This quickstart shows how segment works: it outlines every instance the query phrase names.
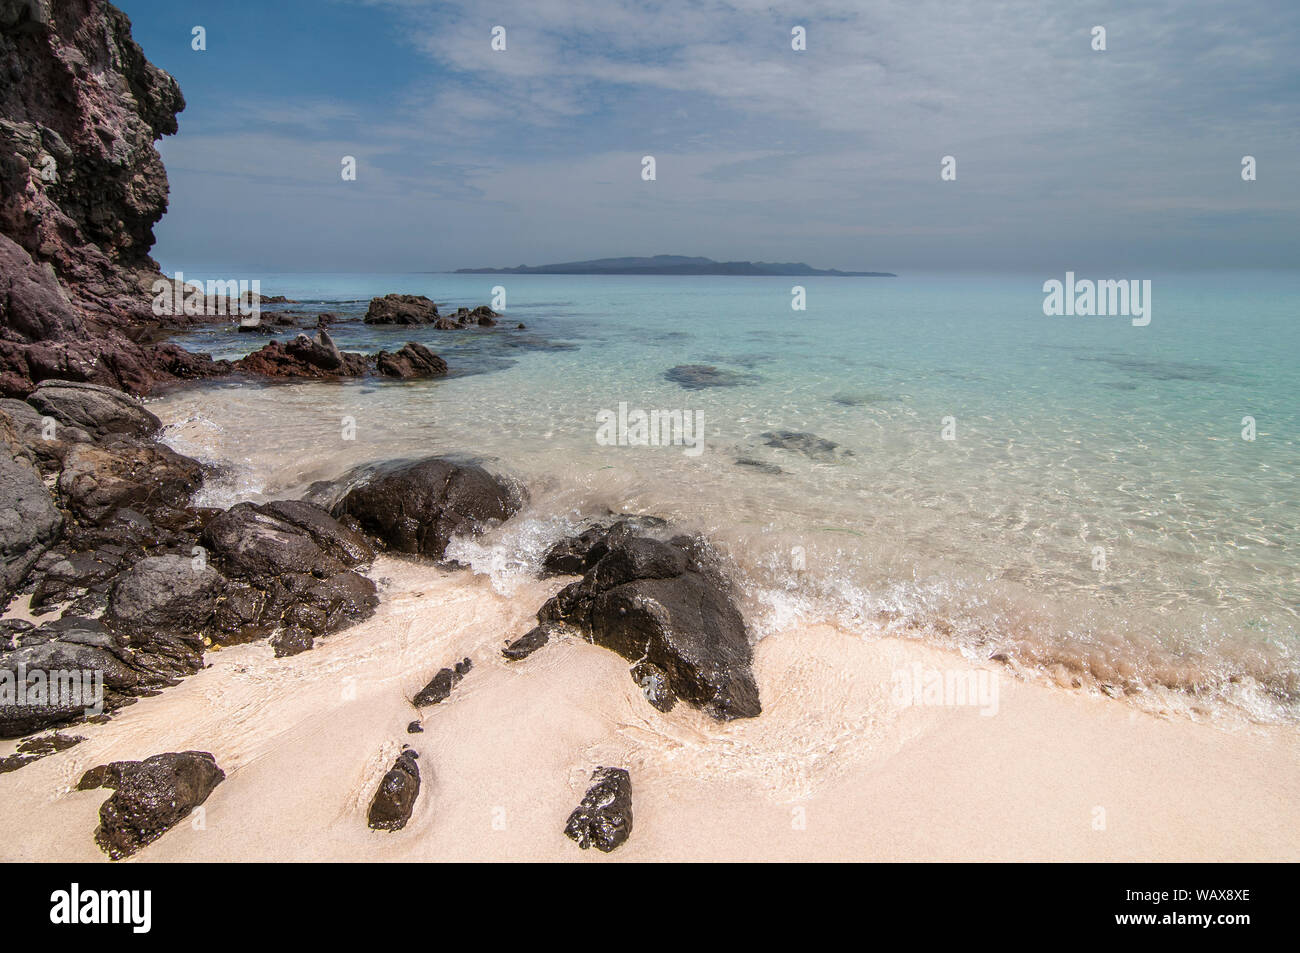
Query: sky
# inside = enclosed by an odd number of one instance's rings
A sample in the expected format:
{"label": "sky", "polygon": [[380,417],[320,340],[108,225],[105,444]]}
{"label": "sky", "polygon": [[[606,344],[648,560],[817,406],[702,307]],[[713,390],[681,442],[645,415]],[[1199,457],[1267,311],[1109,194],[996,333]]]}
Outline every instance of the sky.
{"label": "sky", "polygon": [[[160,142],[172,194],[153,255],[167,268],[197,272],[407,272],[653,254],[702,255],[721,260],[799,261],[847,270],[1048,272],[1136,278],[1149,271],[1300,267],[1300,4],[1296,0],[1083,2],[919,0],[872,2],[737,0],[450,0],[118,0],[148,58],[177,78],[188,103],[177,135]],[[1255,157],[1257,180],[1242,181],[1245,155]],[[344,156],[356,158],[356,181],[343,180]],[[944,156],[955,159],[955,179],[940,178]],[[192,49],[194,27],[206,30],[206,50]],[[655,157],[655,180],[641,177],[646,155]],[[491,49],[496,26],[505,28],[505,50]],[[1105,51],[1093,49],[1095,26],[1105,27]],[[806,33],[806,50],[791,48],[796,26]]]}

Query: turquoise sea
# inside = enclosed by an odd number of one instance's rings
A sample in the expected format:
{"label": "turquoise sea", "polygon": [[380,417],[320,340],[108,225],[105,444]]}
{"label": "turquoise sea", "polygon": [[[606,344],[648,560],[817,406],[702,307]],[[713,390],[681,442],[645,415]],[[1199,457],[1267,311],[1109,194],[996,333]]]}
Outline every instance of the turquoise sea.
{"label": "turquoise sea", "polygon": [[[186,278],[261,278],[263,291],[300,301],[276,309],[339,315],[330,332],[342,348],[370,352],[420,340],[447,359],[453,374],[435,381],[272,384],[230,381],[173,392],[154,402],[175,447],[221,466],[205,493],[210,503],[293,494],[358,462],[430,453],[471,455],[520,481],[532,496],[525,514],[485,540],[461,544],[456,554],[507,588],[569,526],[608,509],[660,514],[708,534],[724,549],[742,583],[743,607],[757,637],[796,620],[832,622],[858,638],[888,632],[951,643],[972,656],[1003,655],[1058,682],[1213,716],[1234,711],[1254,720],[1292,719],[1300,707],[1300,272],[1078,276],[1152,279],[1151,324],[1135,328],[1128,317],[1046,317],[1042,284],[1061,273],[1018,276],[906,275],[891,279],[448,275],[208,275],[186,268]],[[443,306],[488,304],[497,285],[506,289],[505,315],[497,328],[450,332],[360,324],[369,297],[392,292],[426,294]],[[705,441],[698,456],[679,446],[612,446],[597,440],[598,414],[620,406],[700,415]],[[189,348],[235,358],[267,341],[223,324],[177,338]],[[794,285],[806,288],[806,311],[791,310]]]}

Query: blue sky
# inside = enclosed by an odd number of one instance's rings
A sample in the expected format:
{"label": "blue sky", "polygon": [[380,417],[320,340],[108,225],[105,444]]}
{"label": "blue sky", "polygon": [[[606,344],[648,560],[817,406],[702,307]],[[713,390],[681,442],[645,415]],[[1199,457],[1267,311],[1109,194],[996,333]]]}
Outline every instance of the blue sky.
{"label": "blue sky", "polygon": [[[160,145],[171,183],[171,209],[157,230],[155,256],[169,269],[257,271],[407,271],[666,253],[876,270],[1094,271],[1139,276],[1143,270],[1296,267],[1300,262],[1300,2],[1141,2],[837,2],[561,0],[434,2],[415,0],[119,0],[147,57],[177,78],[187,99],[178,134]],[[1241,181],[1241,157],[1256,156],[1258,181]],[[656,156],[657,181],[641,181],[641,156]],[[357,181],[341,180],[342,156],[358,159]],[[956,181],[939,180],[944,155],[957,159]],[[794,25],[807,28],[807,50],[790,49]],[[207,51],[191,50],[191,29],[206,28]],[[505,26],[507,50],[491,50],[491,29]],[[1091,49],[1095,25],[1106,27],[1106,52]]]}

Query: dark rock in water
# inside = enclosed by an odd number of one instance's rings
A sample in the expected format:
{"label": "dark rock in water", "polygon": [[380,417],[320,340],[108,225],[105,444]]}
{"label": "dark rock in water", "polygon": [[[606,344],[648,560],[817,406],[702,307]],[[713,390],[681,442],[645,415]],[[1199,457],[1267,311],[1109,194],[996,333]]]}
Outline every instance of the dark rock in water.
{"label": "dark rock in water", "polygon": [[7,602],[11,593],[22,584],[37,561],[56,539],[63,528],[63,519],[36,469],[26,460],[15,458],[0,447],[0,604]]}
{"label": "dark rock in water", "polygon": [[56,732],[50,735],[25,739],[18,744],[15,753],[0,760],[0,774],[9,773],[56,752],[66,750],[84,741],[85,737],[68,735]]}
{"label": "dark rock in water", "polygon": [[665,372],[664,376],[668,381],[676,383],[687,389],[694,390],[719,387],[733,387],[754,382],[752,376],[717,368],[711,365],[689,364],[674,367]]}
{"label": "dark rock in water", "polygon": [[176,555],[144,558],[118,576],[111,595],[105,621],[116,630],[127,633],[162,631],[182,633],[198,633],[207,629],[227,580],[207,565],[197,565],[192,558]]}
{"label": "dark rock in water", "polygon": [[350,490],[332,510],[336,517],[352,516],[362,529],[395,551],[441,558],[452,535],[475,535],[514,514],[521,504],[506,485],[479,466],[434,458],[383,465]]}
{"label": "dark rock in water", "polygon": [[408,379],[441,376],[448,374],[448,366],[442,358],[417,342],[407,342],[400,350],[392,354],[381,350],[376,357],[377,370],[383,376],[401,379]]}
{"label": "dark rock in water", "polygon": [[97,439],[116,434],[140,438],[150,436],[157,432],[161,425],[157,417],[142,407],[137,400],[118,390],[90,383],[65,380],[48,380],[43,382],[28,396],[27,401],[39,414],[53,418],[61,425],[81,429]]}
{"label": "dark rock in water", "polygon": [[412,700],[417,707],[423,707],[440,703],[448,697],[454,687],[472,667],[472,663],[469,658],[465,658],[452,668],[443,668],[434,677]]}
{"label": "dark rock in water", "polygon": [[750,468],[766,474],[774,475],[778,475],[784,472],[780,466],[751,458],[743,457],[736,460],[736,465]]}
{"label": "dark rock in water", "polygon": [[325,329],[318,329],[314,338],[301,333],[287,343],[275,340],[235,363],[235,367],[242,372],[275,377],[325,379],[360,376],[368,373],[370,362],[366,356],[358,353],[340,351]]}
{"label": "dark rock in water", "polygon": [[203,474],[201,464],[160,444],[119,440],[96,444],[77,444],[66,454],[58,483],[59,493],[67,508],[82,519],[98,522],[122,507],[183,507],[202,484]]}
{"label": "dark rock in water", "polygon": [[195,751],[155,755],[140,762],[116,762],[90,769],[78,784],[79,791],[108,786],[115,791],[100,808],[100,824],[95,833],[96,842],[114,860],[131,855],[160,837],[202,804],[225,776],[211,753]]}
{"label": "dark rock in water", "polygon": [[517,324],[517,330],[525,330],[527,329],[525,324],[521,322]]}
{"label": "dark rock in water", "polygon": [[503,656],[512,661],[522,660],[547,644],[550,640],[551,636],[563,630],[563,626],[552,623],[542,623],[532,629],[524,635],[510,643],[502,651]]}
{"label": "dark rock in water", "polygon": [[636,663],[632,668],[630,673],[651,705],[662,712],[669,712],[675,707],[677,699],[672,690],[668,673],[658,666],[644,660]]}
{"label": "dark rock in water", "polygon": [[434,323],[438,316],[437,305],[425,296],[390,294],[385,296],[373,298],[370,303],[364,319],[365,324],[390,324],[413,325]]}
{"label": "dark rock in water", "polygon": [[708,548],[687,536],[665,542],[615,528],[605,540],[607,551],[579,581],[569,585],[544,605],[537,615],[540,622],[564,622],[580,628],[596,644],[612,649],[631,662],[646,661],[665,672],[672,692],[721,720],[756,716],[762,712],[752,669],[752,651],[743,619],[733,603],[721,575],[708,564]]}
{"label": "dark rock in water", "polygon": [[592,785],[578,806],[569,817],[563,832],[585,850],[593,846],[606,854],[622,845],[631,835],[633,824],[630,775],[626,769],[599,767],[592,774]]}
{"label": "dark rock in water", "polygon": [[371,829],[391,831],[401,830],[409,820],[420,789],[420,773],[416,761],[418,754],[412,749],[406,748],[401,752],[393,766],[384,776],[373,799],[368,812],[368,824]]}
{"label": "dark rock in water", "polygon": [[[770,431],[762,434],[768,446],[799,452],[815,460],[828,461],[836,459],[838,444],[811,433],[790,431]],[[840,451],[846,455],[848,451]]]}
{"label": "dark rock in water", "polygon": [[413,734],[416,733],[423,733],[424,730],[420,721],[416,720],[410,722],[407,727],[407,733]]}
{"label": "dark rock in water", "polygon": [[875,393],[849,393],[841,392],[833,395],[831,400],[839,405],[853,407],[866,406],[891,400],[887,395]]}
{"label": "dark rock in water", "polygon": [[563,539],[552,546],[543,557],[542,565],[543,575],[581,575],[594,566],[608,551],[608,543],[611,538],[624,538],[639,530],[657,529],[666,525],[665,521],[656,517],[629,516],[594,524],[577,536]]}

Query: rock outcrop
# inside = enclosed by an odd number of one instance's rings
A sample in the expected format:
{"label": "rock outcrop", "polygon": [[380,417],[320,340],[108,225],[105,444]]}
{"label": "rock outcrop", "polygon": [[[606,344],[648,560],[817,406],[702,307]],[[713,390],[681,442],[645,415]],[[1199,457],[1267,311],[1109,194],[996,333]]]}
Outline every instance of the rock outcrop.
{"label": "rock outcrop", "polygon": [[409,379],[444,376],[448,373],[448,365],[442,358],[417,342],[408,342],[400,349],[392,354],[381,350],[376,356],[376,368],[379,374],[386,377],[401,379]]}
{"label": "rock outcrop", "polygon": [[94,382],[142,393],[161,380],[210,376],[224,370],[220,363],[174,346],[137,344],[136,330],[154,322],[149,289],[160,273],[149,253],[154,242],[153,227],[167,208],[168,182],[154,141],[177,131],[177,116],[185,103],[173,78],[148,62],[131,37],[129,18],[104,0],[52,3],[37,0],[0,0],[0,169],[0,395],[24,397],[38,381],[53,378]]}
{"label": "rock outcrop", "polygon": [[725,581],[709,560],[709,550],[697,539],[680,535],[665,541],[653,538],[625,522],[559,544],[564,559],[588,567],[583,578],[562,590],[539,610],[538,621],[566,623],[580,629],[593,643],[609,648],[635,664],[633,676],[657,708],[671,707],[667,694],[682,698],[720,720],[757,716],[762,711],[752,668],[752,651],[744,621],[727,592]]}

